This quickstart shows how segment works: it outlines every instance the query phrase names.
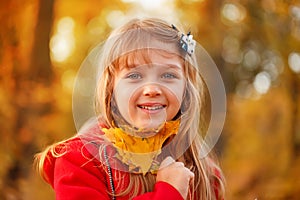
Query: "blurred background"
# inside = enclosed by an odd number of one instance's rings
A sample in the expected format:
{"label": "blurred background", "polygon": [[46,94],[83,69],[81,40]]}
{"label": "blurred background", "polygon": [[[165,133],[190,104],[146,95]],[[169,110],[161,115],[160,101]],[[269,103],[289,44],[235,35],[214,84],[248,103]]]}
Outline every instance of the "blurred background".
{"label": "blurred background", "polygon": [[98,43],[104,40],[111,30],[130,18],[148,16],[160,17],[181,24],[193,33],[194,37],[210,54],[218,66],[226,86],[228,110],[224,130],[215,149],[218,155],[227,180],[227,199],[233,200],[237,199],[300,199],[300,1],[291,0],[158,0],[19,0],[17,1],[0,1],[0,122],[1,126],[0,145],[0,200],[54,199],[54,194],[50,187],[37,175],[33,168],[33,156],[47,145],[71,136],[76,133],[72,116],[72,90],[75,77],[81,63],[89,51]]}

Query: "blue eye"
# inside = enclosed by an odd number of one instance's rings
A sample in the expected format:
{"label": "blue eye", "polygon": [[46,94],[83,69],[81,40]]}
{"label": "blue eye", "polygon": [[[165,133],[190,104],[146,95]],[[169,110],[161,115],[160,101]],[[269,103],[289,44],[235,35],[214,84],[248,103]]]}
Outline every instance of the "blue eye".
{"label": "blue eye", "polygon": [[141,74],[137,73],[130,73],[127,77],[127,78],[132,79],[141,79],[142,78]]}
{"label": "blue eye", "polygon": [[164,73],[162,76],[162,78],[168,79],[172,79],[177,78],[177,76],[171,73]]}

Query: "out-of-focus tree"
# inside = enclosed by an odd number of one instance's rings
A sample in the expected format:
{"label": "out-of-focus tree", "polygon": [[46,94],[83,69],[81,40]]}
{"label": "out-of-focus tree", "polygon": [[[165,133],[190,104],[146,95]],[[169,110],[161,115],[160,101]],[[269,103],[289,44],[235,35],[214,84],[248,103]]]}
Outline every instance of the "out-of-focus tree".
{"label": "out-of-focus tree", "polygon": [[2,161],[0,172],[1,181],[0,188],[0,199],[22,199],[22,191],[24,180],[28,179],[32,168],[32,160],[34,153],[38,150],[35,140],[35,135],[45,133],[46,128],[42,128],[40,119],[45,116],[50,114],[53,108],[53,96],[51,90],[52,82],[54,79],[54,74],[51,65],[48,45],[50,32],[52,25],[52,15],[53,1],[42,1],[33,0],[29,1],[6,1],[2,2],[0,7],[1,11],[1,47],[0,58],[1,68],[0,93],[1,108],[0,112],[1,120],[1,144],[0,153]]}
{"label": "out-of-focus tree", "polygon": [[[218,16],[212,26],[219,26],[216,30],[222,32],[218,34],[220,46],[214,46],[217,55],[216,59],[223,74],[228,91],[228,115],[225,132],[222,138],[224,145],[222,161],[228,182],[228,199],[254,198],[273,199],[297,199],[299,194],[298,180],[293,177],[298,176],[297,169],[299,162],[297,147],[299,146],[299,90],[300,86],[299,71],[300,62],[299,57],[300,45],[299,36],[294,33],[299,32],[299,2],[293,1],[274,1],[221,1],[218,8],[219,16],[212,8],[210,18]],[[208,35],[208,40],[212,42],[213,38]]]}
{"label": "out-of-focus tree", "polygon": [[228,182],[228,199],[242,199],[246,198],[255,199],[297,199],[300,191],[298,180],[294,178],[300,175],[295,171],[299,167],[300,103],[300,40],[299,36],[300,24],[300,1],[276,1],[272,0],[254,1],[204,1],[184,0],[178,1],[178,8],[182,10],[182,19],[191,21],[196,31],[197,40],[208,50],[218,65],[224,79],[228,95],[228,108],[227,119],[224,133],[221,139],[221,159]]}
{"label": "out-of-focus tree", "polygon": [[300,100],[299,96],[300,80],[300,1],[250,0],[243,1],[229,0],[173,0],[150,1],[126,0],[121,1],[115,0],[106,1],[92,0],[52,0],[48,1],[36,0],[22,0],[20,1],[1,1],[0,6],[0,22],[2,27],[0,33],[0,108],[1,136],[0,157],[3,161],[0,167],[0,199],[53,199],[53,193],[31,169],[33,154],[47,145],[70,136],[76,132],[72,120],[72,92],[74,80],[80,64],[92,47],[105,39],[110,30],[134,16],[150,16],[167,18],[175,24],[179,21],[213,57],[222,74],[228,95],[228,111],[225,129],[217,149],[220,153],[221,160],[228,183],[227,199],[288,199],[297,199],[300,190],[298,182],[300,161],[299,157],[300,139]]}

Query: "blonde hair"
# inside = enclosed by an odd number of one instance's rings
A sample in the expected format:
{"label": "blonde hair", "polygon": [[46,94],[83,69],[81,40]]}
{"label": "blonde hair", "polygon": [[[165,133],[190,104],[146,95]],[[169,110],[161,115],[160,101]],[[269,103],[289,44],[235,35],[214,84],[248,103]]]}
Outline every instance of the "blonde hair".
{"label": "blonde hair", "polygon": [[[195,174],[194,180],[191,184],[188,199],[206,200],[215,199],[221,199],[224,195],[224,179],[220,169],[216,163],[209,155],[202,159],[200,150],[205,148],[202,137],[202,130],[205,123],[203,115],[197,116],[204,111],[206,87],[200,74],[196,66],[196,58],[193,56],[188,56],[179,46],[180,35],[171,25],[160,19],[149,18],[141,20],[137,19],[132,20],[113,32],[108,40],[104,45],[101,53],[101,57],[97,64],[99,68],[101,76],[99,79],[96,90],[95,101],[97,113],[106,124],[110,127],[115,127],[111,104],[113,96],[114,78],[121,65],[125,66],[129,59],[134,59],[139,58],[148,59],[145,55],[145,48],[155,40],[161,44],[171,45],[175,48],[174,52],[181,55],[185,61],[184,66],[184,71],[186,79],[186,90],[182,104],[180,120],[181,125],[173,145],[176,149],[180,148],[179,142],[185,141],[190,145],[179,159],[180,161],[184,162],[185,166],[191,169]],[[155,175],[150,173],[144,174],[131,174],[128,188],[115,196],[120,196],[128,194],[135,196],[141,193],[152,191],[156,180]],[[54,151],[56,144],[45,150],[39,160],[39,168],[42,174],[43,163],[49,151],[53,156],[60,156]],[[122,174],[116,171],[115,177],[121,180]],[[218,197],[215,197],[215,187],[218,187]],[[115,187],[121,187],[121,181]],[[104,150],[101,146],[99,151]],[[131,55],[127,54],[129,50]],[[59,145],[63,144],[62,141]]]}

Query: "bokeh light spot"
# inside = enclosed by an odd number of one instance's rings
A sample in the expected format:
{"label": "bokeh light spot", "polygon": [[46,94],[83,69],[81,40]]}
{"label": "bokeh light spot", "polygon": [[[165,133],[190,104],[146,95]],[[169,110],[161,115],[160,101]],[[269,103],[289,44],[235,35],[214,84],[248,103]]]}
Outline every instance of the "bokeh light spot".
{"label": "bokeh light spot", "polygon": [[253,50],[254,49],[250,49],[245,52],[244,57],[243,63],[245,67],[249,70],[255,70],[258,66],[260,63],[260,57],[257,51]]}
{"label": "bokeh light spot", "polygon": [[240,48],[240,42],[238,38],[233,36],[228,36],[224,38],[223,43],[222,56],[225,61],[232,64],[238,64],[241,62],[242,58],[242,54]]}
{"label": "bokeh light spot", "polygon": [[295,52],[291,52],[293,53],[289,54],[288,60],[289,66],[292,71],[296,73],[300,73],[300,54]]}
{"label": "bokeh light spot", "polygon": [[62,62],[66,60],[73,52],[75,47],[74,28],[75,24],[74,20],[70,17],[65,17],[61,19],[60,19],[57,24],[57,29],[56,34],[54,34],[50,40],[51,59],[54,61],[58,62]]}
{"label": "bokeh light spot", "polygon": [[223,6],[222,11],[222,16],[227,20],[234,23],[239,23],[245,18],[246,14],[245,8],[242,6],[238,4],[231,3],[227,3]]}
{"label": "bokeh light spot", "polygon": [[255,89],[258,93],[263,94],[267,93],[270,88],[271,84],[271,80],[270,76],[267,72],[263,71],[263,72],[258,73],[255,78],[253,84]]}
{"label": "bokeh light spot", "polygon": [[115,28],[119,26],[123,23],[125,22],[123,21],[127,19],[126,18],[123,12],[119,10],[115,10],[113,11],[112,11],[106,16],[106,20],[109,26],[114,29]]}

